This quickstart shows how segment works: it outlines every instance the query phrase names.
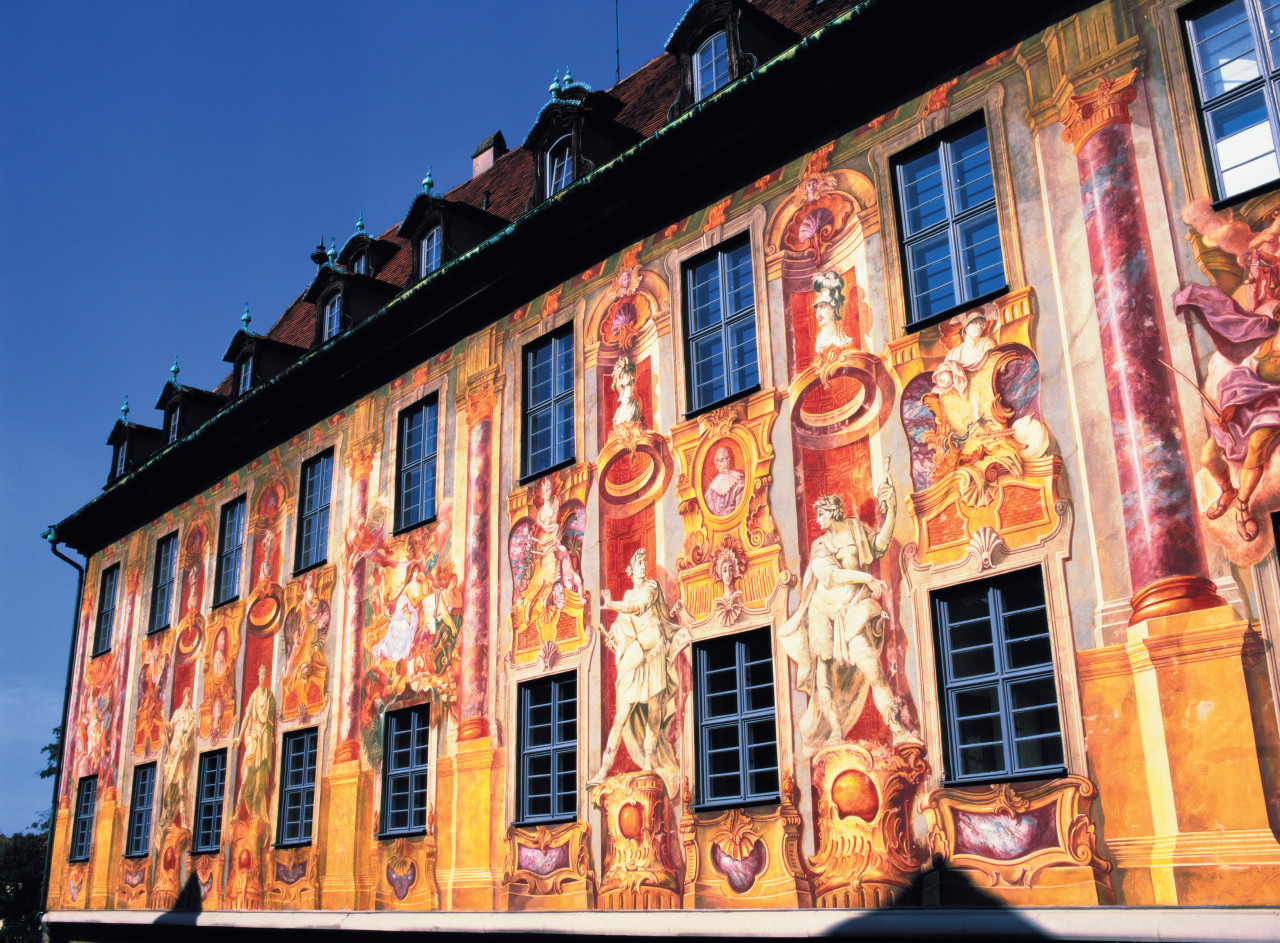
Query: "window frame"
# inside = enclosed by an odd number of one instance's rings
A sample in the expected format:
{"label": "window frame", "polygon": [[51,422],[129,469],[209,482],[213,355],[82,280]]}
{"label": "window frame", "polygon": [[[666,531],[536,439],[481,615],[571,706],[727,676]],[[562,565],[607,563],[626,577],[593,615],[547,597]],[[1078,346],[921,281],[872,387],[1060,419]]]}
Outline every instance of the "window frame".
{"label": "window frame", "polygon": [[327,342],[342,333],[343,325],[343,307],[342,291],[338,289],[329,294],[321,301],[320,312],[320,318],[321,342]]}
{"label": "window frame", "polygon": [[96,656],[109,652],[112,648],[114,632],[114,617],[117,606],[120,566],[118,561],[103,570],[100,581],[100,588],[91,655]]}
{"label": "window frame", "polygon": [[78,780],[75,811],[68,856],[68,862],[80,862],[89,860],[92,850],[93,829],[97,803],[97,774],[83,777]]}
{"label": "window frame", "polygon": [[176,441],[179,436],[180,414],[180,404],[174,403],[169,408],[166,418],[166,444],[171,444]]}
{"label": "window frame", "polygon": [[[315,455],[300,466],[297,511],[297,538],[295,542],[295,576],[326,563],[328,559],[333,488],[334,449],[330,448]],[[322,469],[323,482],[317,490],[324,490],[324,502],[308,509],[307,503],[312,494],[308,473],[317,466]],[[315,521],[319,521],[319,531],[313,547],[307,536],[307,526]],[[314,551],[315,557],[308,556]]]}
{"label": "window frame", "polygon": [[[761,343],[758,319],[758,285],[756,281],[757,266],[750,230],[731,235],[715,246],[682,260],[680,268],[683,340],[682,346],[686,392],[686,420],[758,391],[762,388]],[[719,399],[701,401],[696,382],[696,368],[695,344],[712,336],[715,331],[720,332],[724,393]],[[691,328],[694,298],[694,273],[713,259],[717,261],[717,290],[720,311],[717,323],[694,333]],[[729,367],[730,329],[738,325],[751,324],[755,383],[731,384]],[[750,271],[747,281],[752,290],[751,305],[727,313],[724,286],[727,280],[726,257],[744,248]]]}
{"label": "window frame", "polygon": [[[157,765],[155,761],[134,767],[129,816],[125,832],[125,842],[124,857],[131,858],[145,857],[149,855],[155,800],[155,781]],[[140,787],[146,782],[144,796],[146,804],[140,803]]]}
{"label": "window frame", "polygon": [[[578,734],[579,720],[576,670],[537,678],[520,683],[517,690],[517,713],[516,816],[515,826],[556,825],[576,821],[578,816]],[[529,793],[530,763],[535,757],[550,757],[549,774],[551,791],[547,796],[551,807],[549,813],[539,814],[529,811],[532,797]],[[544,705],[531,703],[533,695],[543,689],[547,691],[548,699],[545,705],[550,711],[551,740],[547,743],[535,745],[529,743],[532,710]],[[558,708],[570,701],[573,706],[573,738],[565,739],[560,736],[560,724],[564,722],[558,718]],[[567,793],[556,789],[556,781],[567,772],[572,774],[573,786]],[[572,802],[572,811],[562,811],[557,805],[567,795]],[[572,689],[570,699],[562,696],[567,687]],[[572,768],[560,765],[567,758]]]}
{"label": "window frame", "polygon": [[[930,590],[929,605],[932,615],[931,632],[935,665],[943,765],[942,785],[957,786],[1048,779],[1067,774],[1069,765],[1068,723],[1063,711],[1063,696],[1056,664],[1053,628],[1050,621],[1050,590],[1040,566],[1030,566]],[[1007,690],[1011,685],[1047,679],[1053,694],[1058,726],[1057,735],[1062,760],[1056,764],[1019,768],[1016,758],[1018,741]],[[952,695],[994,686],[998,688],[1000,728],[1004,767],[1001,771],[984,770],[967,774],[960,772],[959,718]],[[953,599],[975,592],[978,587],[986,587],[993,668],[988,674],[954,677],[948,633],[956,623],[975,622],[979,620],[950,620],[944,607]],[[1028,667],[1005,669],[1004,616],[1031,614],[1037,610],[1041,613],[1043,630],[1037,636],[1023,636],[1025,642],[1042,637],[1048,649],[1047,660]],[[1017,610],[1004,608],[1003,592],[1017,581],[1040,587],[1040,605]],[[1024,739],[1048,739],[1044,736]]]}
{"label": "window frame", "polygon": [[237,365],[236,372],[237,395],[243,395],[254,387],[254,356],[253,352],[248,352],[241,359]]}
{"label": "window frame", "polygon": [[[577,175],[575,171],[573,133],[569,132],[557,138],[548,146],[544,156],[545,180],[545,197],[549,198],[566,189],[576,181]],[[557,186],[557,168],[563,168],[567,178]]]}
{"label": "window frame", "polygon": [[117,444],[113,464],[114,473],[112,479],[117,479],[125,474],[127,469],[127,439]]}
{"label": "window frame", "polygon": [[[151,605],[148,623],[148,634],[154,634],[170,627],[172,623],[172,608],[176,578],[177,544],[178,533],[176,531],[157,539],[151,591]],[[167,566],[163,564],[167,557]]]}
{"label": "window frame", "polygon": [[[555,470],[573,465],[577,459],[577,346],[573,321],[569,320],[536,338],[521,348],[521,482],[527,482]],[[531,418],[548,410],[551,418],[551,456],[548,464],[534,467],[532,441],[533,432]],[[532,403],[532,388],[533,382],[532,359],[538,352],[550,347],[551,389],[550,399]],[[556,410],[567,401],[572,410],[571,433],[567,440],[568,454],[558,457],[560,443],[556,438],[557,425]],[[559,344],[568,341],[572,378],[567,390],[556,392],[557,382],[563,378],[556,373],[556,364],[562,352]]]}
{"label": "window frame", "polygon": [[[912,144],[892,157],[889,168],[889,178],[893,191],[898,257],[901,268],[905,332],[912,333],[981,305],[1010,292],[1010,262],[1000,210],[1000,190],[995,150],[992,146],[992,124],[983,110],[979,109]],[[951,281],[956,302],[947,307],[921,316],[916,315],[919,306],[912,280],[910,248],[936,238],[943,231],[947,234]],[[979,220],[989,214],[995,223],[999,245],[1002,280],[999,285],[980,294],[966,295],[958,230]],[[908,235],[903,169],[912,162],[930,153],[936,153],[943,182],[944,219]],[[985,133],[987,158],[991,180],[991,197],[978,205],[961,210],[953,210],[954,164],[950,157],[951,146],[981,127]]]}
{"label": "window frame", "polygon": [[[437,515],[437,498],[439,466],[439,427],[440,413],[438,392],[434,391],[398,412],[396,423],[395,527],[393,533],[400,533],[435,520]],[[406,520],[407,506],[405,502],[406,487],[405,476],[414,470],[430,468],[430,488],[426,486],[425,473],[419,486],[421,494],[417,507],[423,512],[412,520]],[[416,462],[406,463],[407,423],[412,420],[414,414],[423,414],[422,455]],[[431,435],[426,436],[428,410],[430,415]],[[426,448],[428,438],[433,447],[428,457]]]}
{"label": "window frame", "polygon": [[[379,838],[393,838],[425,834],[427,830],[427,812],[430,805],[430,711],[427,702],[385,712],[384,717],[381,804],[379,814]],[[395,752],[392,748],[392,742],[397,732],[396,721],[406,718],[411,722],[408,730],[410,741],[408,749],[410,763],[404,766],[395,766]],[[407,781],[408,806],[405,811],[406,825],[390,826],[389,821],[392,811],[392,794],[396,783],[403,779]],[[415,776],[422,776],[421,806],[414,806]],[[413,763],[413,755],[420,748],[427,759],[421,763]],[[421,819],[420,825],[414,821],[418,814]],[[419,744],[419,737],[424,738]]]}
{"label": "window frame", "polygon": [[353,256],[350,269],[353,274],[364,275],[369,275],[369,261],[367,251],[362,250]]}
{"label": "window frame", "polygon": [[[772,804],[781,801],[781,762],[778,731],[778,689],[771,629],[766,626],[697,641],[693,646],[693,674],[694,728],[693,739],[697,788],[694,806],[697,810],[729,809]],[[738,728],[739,788],[737,796],[711,797],[708,732],[713,728],[728,727],[731,722]],[[722,694],[728,691],[709,692],[706,685],[707,665],[710,654],[716,647],[733,645],[734,692],[737,696],[738,710],[709,716],[708,700],[715,693]],[[774,789],[753,792],[748,788],[751,774],[769,771],[767,766],[752,767],[746,726],[766,720],[770,722],[772,730]],[[758,657],[749,664],[768,664],[768,689],[773,696],[769,707],[744,710],[746,687],[759,688],[763,685],[745,685],[748,645],[762,644],[768,654],[767,661]]]}
{"label": "window frame", "polygon": [[[733,81],[732,71],[727,30],[721,29],[710,34],[701,42],[691,56],[693,86],[693,102],[697,103],[710,97]],[[724,82],[714,85],[715,79],[713,75],[713,86],[705,90],[701,81],[701,70],[704,50],[718,38],[722,39],[724,44],[723,58],[724,62]],[[713,52],[711,61],[713,65],[722,57]]]}
{"label": "window frame", "polygon": [[443,266],[444,256],[443,223],[437,222],[423,231],[421,237],[417,240],[418,262],[418,279],[422,280],[437,271]]}
{"label": "window frame", "polygon": [[[313,840],[315,797],[317,778],[318,742],[318,726],[285,732],[281,748],[279,808],[277,820],[277,847],[290,847],[310,845]],[[296,835],[290,831],[294,824],[290,817],[296,807],[298,815]],[[302,779],[299,783],[291,781],[296,771]],[[300,757],[302,761],[296,770],[292,762]],[[302,753],[290,751],[300,744]],[[292,797],[297,797],[297,806],[290,805]]]}
{"label": "window frame", "polygon": [[[239,598],[243,566],[243,555],[247,510],[247,496],[243,494],[222,506],[218,531],[218,554],[215,565],[213,609]],[[228,515],[239,513],[235,546],[227,546],[228,535],[227,531]],[[234,574],[228,579],[228,568],[234,569]]]}
{"label": "window frame", "polygon": [[1277,167],[1280,167],[1280,54],[1275,63],[1267,62],[1271,57],[1260,12],[1254,0],[1242,0],[1254,53],[1258,56],[1259,75],[1206,101],[1200,55],[1192,31],[1192,22],[1228,5],[1235,1],[1211,2],[1190,3],[1177,12],[1178,27],[1185,59],[1192,106],[1195,112],[1210,185],[1216,197],[1215,208],[1238,203],[1280,184],[1280,170],[1270,179],[1231,193],[1227,192],[1209,124],[1210,111],[1230,107],[1261,91]]}
{"label": "window frame", "polygon": [[192,823],[191,854],[215,854],[220,852],[225,801],[227,765],[227,749],[223,748],[200,754],[196,790],[196,800]]}

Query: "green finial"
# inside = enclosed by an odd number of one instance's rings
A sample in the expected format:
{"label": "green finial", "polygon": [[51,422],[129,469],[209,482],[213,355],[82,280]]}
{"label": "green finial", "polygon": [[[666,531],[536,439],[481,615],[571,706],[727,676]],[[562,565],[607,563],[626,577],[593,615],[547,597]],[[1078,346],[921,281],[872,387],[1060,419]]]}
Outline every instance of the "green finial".
{"label": "green finial", "polygon": [[336,250],[336,239],[331,236],[331,245],[327,252],[328,263],[333,264],[336,260],[337,253]]}
{"label": "green finial", "polygon": [[553,81],[549,87],[549,91],[553,99],[554,98],[558,98],[560,87],[560,74],[557,68]]}
{"label": "green finial", "polygon": [[248,330],[251,320],[249,309],[249,302],[245,302],[244,312],[241,319],[244,330]]}
{"label": "green finial", "polygon": [[359,215],[356,229],[358,234],[365,234],[365,224],[363,218],[363,214],[362,211]]}
{"label": "green finial", "polygon": [[128,395],[126,393],[121,410],[122,421],[128,422],[127,421],[128,414],[130,410],[128,399]]}
{"label": "green finial", "polygon": [[433,188],[432,166],[429,163],[426,174],[422,182],[422,188],[424,193],[430,194]]}
{"label": "green finial", "polygon": [[178,356],[176,355],[170,370],[172,380],[175,384],[180,371]]}
{"label": "green finial", "polygon": [[566,66],[565,72],[562,85],[563,88],[568,88],[573,82],[569,66]]}

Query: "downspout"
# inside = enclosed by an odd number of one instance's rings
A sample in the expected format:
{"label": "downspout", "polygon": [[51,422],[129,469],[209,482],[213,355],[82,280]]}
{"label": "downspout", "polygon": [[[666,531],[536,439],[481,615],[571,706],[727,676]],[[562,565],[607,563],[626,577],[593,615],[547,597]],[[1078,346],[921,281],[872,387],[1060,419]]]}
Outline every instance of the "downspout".
{"label": "downspout", "polygon": [[79,623],[79,615],[83,594],[85,575],[84,567],[62,553],[57,549],[58,539],[55,528],[51,525],[42,535],[49,543],[53,554],[77,570],[78,580],[67,672],[67,677],[62,710],[60,743],[54,780],[41,897],[42,910],[47,905],[53,850],[55,842],[56,822],[60,799],[59,792],[63,769],[63,761],[67,747],[67,726]]}

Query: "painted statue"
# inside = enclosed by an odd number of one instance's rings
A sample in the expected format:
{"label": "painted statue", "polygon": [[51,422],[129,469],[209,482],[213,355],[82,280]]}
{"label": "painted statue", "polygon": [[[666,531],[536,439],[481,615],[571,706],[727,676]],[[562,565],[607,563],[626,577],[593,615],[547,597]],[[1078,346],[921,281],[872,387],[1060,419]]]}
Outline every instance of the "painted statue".
{"label": "painted statue", "polygon": [[268,682],[268,672],[266,664],[260,664],[258,670],[258,686],[251,695],[246,706],[240,733],[241,750],[240,769],[240,800],[249,815],[265,822],[269,819],[271,804],[271,791],[270,784],[275,746],[276,701]]}
{"label": "painted statue", "polygon": [[199,709],[199,729],[201,738],[211,738],[215,744],[229,733],[234,725],[236,694],[235,659],[239,649],[239,636],[234,626],[234,621],[228,620],[228,624],[221,624],[209,629],[212,639],[207,645],[204,661],[203,697]]}
{"label": "painted statue", "polygon": [[[1209,364],[1203,390],[1210,413],[1210,436],[1201,452],[1201,462],[1216,484],[1219,492],[1204,513],[1212,521],[1233,510],[1236,533],[1244,543],[1255,541],[1259,532],[1254,500],[1280,437],[1280,345],[1277,340],[1280,300],[1280,213],[1256,231],[1229,211],[1213,212],[1206,201],[1195,201],[1184,210],[1184,217],[1208,244],[1233,256],[1240,281],[1231,295],[1220,285],[1186,285],[1174,299],[1177,313],[1196,317],[1211,338],[1216,352]],[[1273,495],[1269,495],[1264,511],[1277,505]],[[1231,479],[1234,466],[1238,480]]]}
{"label": "painted statue", "polygon": [[708,508],[712,514],[723,517],[733,513],[741,502],[745,488],[745,474],[734,467],[733,452],[727,445],[721,445],[715,451],[713,459],[717,473],[706,486],[704,497]]}
{"label": "painted statue", "polygon": [[171,657],[165,646],[163,637],[155,637],[147,640],[142,649],[142,662],[139,674],[139,694],[135,723],[134,756],[146,756],[155,751],[163,742],[165,726],[163,699]]}
{"label": "painted statue", "polygon": [[845,281],[835,271],[828,271],[816,275],[813,280],[815,299],[812,304],[818,329],[814,342],[814,353],[818,354],[829,348],[836,349],[852,344],[852,338],[845,333],[842,323],[845,300]]}
{"label": "painted statue", "polygon": [[675,624],[657,580],[647,577],[647,554],[643,547],[635,552],[627,568],[633,584],[621,600],[613,600],[608,589],[602,589],[602,606],[619,614],[612,626],[603,631],[605,643],[615,654],[617,672],[616,711],[600,767],[588,785],[603,783],[622,743],[641,769],[659,772],[666,784],[669,795],[674,795],[679,782],[678,761],[667,734],[676,715],[678,679],[675,666],[676,658],[691,641],[687,630]]}
{"label": "painted statue", "polygon": [[303,578],[303,597],[300,604],[290,610],[284,624],[284,644],[285,666],[281,687],[285,719],[291,719],[295,714],[305,721],[324,706],[328,671],[326,648],[331,618],[330,605],[317,594],[317,581],[321,570],[311,570]]}
{"label": "painted statue", "polygon": [[191,700],[191,688],[184,692],[182,704],[173,712],[169,722],[168,742],[162,770],[162,812],[164,823],[172,822],[186,806],[189,775],[194,753],[196,726],[196,716]]}
{"label": "painted statue", "polygon": [[869,692],[874,693],[875,701],[896,742],[913,738],[901,721],[901,704],[890,688],[880,661],[887,615],[879,599],[888,588],[868,570],[888,549],[895,520],[897,497],[888,479],[876,493],[883,521],[877,530],[856,519],[847,519],[842,498],[830,494],[815,501],[816,522],[823,533],[813,542],[798,609],[777,632],[780,644],[797,666],[799,689],[810,694],[809,703],[799,722],[804,755],[811,756],[824,747],[842,744],[847,730],[857,721]]}
{"label": "painted statue", "polygon": [[626,429],[638,427],[643,421],[642,406],[635,393],[636,377],[635,363],[624,353],[616,360],[612,373],[612,388],[618,395],[618,406],[614,413],[612,421],[615,432],[623,433]]}

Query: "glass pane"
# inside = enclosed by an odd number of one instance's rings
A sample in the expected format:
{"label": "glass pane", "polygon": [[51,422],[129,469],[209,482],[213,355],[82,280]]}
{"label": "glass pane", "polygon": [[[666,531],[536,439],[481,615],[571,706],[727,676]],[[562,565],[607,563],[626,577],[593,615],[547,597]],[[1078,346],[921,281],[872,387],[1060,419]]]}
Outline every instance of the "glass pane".
{"label": "glass pane", "polygon": [[556,390],[557,395],[573,392],[574,367],[572,335],[567,335],[555,340],[557,381]]}
{"label": "glass pane", "polygon": [[725,272],[727,296],[726,313],[730,317],[754,305],[754,297],[750,248],[749,244],[744,244],[725,253]]}
{"label": "glass pane", "polygon": [[994,649],[990,646],[951,653],[952,677],[956,679],[962,679],[986,676],[995,673]]}
{"label": "glass pane", "polygon": [[1063,749],[1060,736],[1053,736],[1018,742],[1017,747],[1017,765],[1020,770],[1032,769],[1044,767],[1061,767],[1063,763]]}
{"label": "glass pane", "polygon": [[711,37],[700,47],[695,56],[697,79],[696,100],[701,100],[728,83],[729,76],[726,35],[720,32]]}
{"label": "glass pane", "polygon": [[729,325],[731,392],[736,393],[752,387],[758,383],[755,321],[753,316]]}
{"label": "glass pane", "polygon": [[717,694],[709,694],[706,700],[706,717],[711,718],[730,716],[735,716],[738,712],[736,690]]}
{"label": "glass pane", "polygon": [[1000,743],[1002,739],[1002,726],[998,714],[959,720],[957,727],[957,739],[960,746],[976,744]]}
{"label": "glass pane", "polygon": [[956,213],[961,213],[995,199],[986,127],[982,126],[956,140],[950,146]]}
{"label": "glass pane", "polygon": [[902,190],[902,205],[906,235],[911,236],[931,226],[946,221],[947,215],[940,152],[935,150],[902,164],[899,170]]}
{"label": "glass pane", "polygon": [[719,266],[718,257],[691,268],[689,277],[690,291],[690,333],[698,334],[720,322],[721,318]]}
{"label": "glass pane", "polygon": [[694,407],[716,402],[725,397],[724,362],[722,340],[718,332],[693,343]]}
{"label": "glass pane", "polygon": [[956,691],[954,695],[955,714],[959,719],[999,714],[999,699],[997,686],[993,686]]}
{"label": "glass pane", "polygon": [[913,303],[913,315],[917,321],[954,306],[957,302],[952,267],[949,233],[943,232],[907,247],[907,263]]}
{"label": "glass pane", "polygon": [[984,618],[976,621],[949,625],[949,649],[954,651],[984,646],[989,646],[992,642],[992,632],[990,620]]}
{"label": "glass pane", "polygon": [[988,213],[963,223],[958,228],[960,257],[965,299],[973,299],[998,289],[1005,284],[999,226],[994,207]]}
{"label": "glass pane", "polygon": [[1004,772],[1004,762],[1003,749],[1000,744],[970,747],[962,747],[959,752],[960,756],[960,771],[962,776],[969,776]]}
{"label": "glass pane", "polygon": [[571,397],[558,403],[556,407],[556,462],[566,461],[574,456],[574,404]]}
{"label": "glass pane", "polygon": [[1205,116],[1222,180],[1225,195],[1236,194],[1273,180],[1280,175],[1275,149],[1274,133],[1268,115],[1264,94],[1261,90],[1210,111]]}
{"label": "glass pane", "polygon": [[529,405],[537,405],[550,400],[552,393],[552,380],[551,345],[547,343],[528,354],[529,389]]}
{"label": "glass pane", "polygon": [[1210,100],[1260,76],[1254,43],[1243,0],[1235,0],[1190,21],[1190,26],[1202,72],[1202,88],[1205,99]]}

